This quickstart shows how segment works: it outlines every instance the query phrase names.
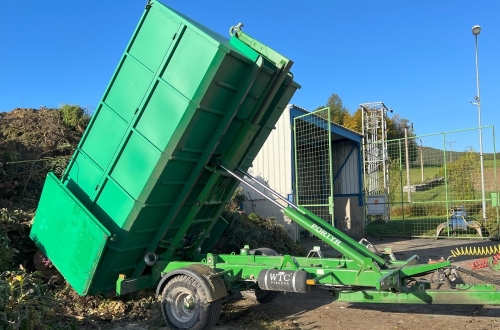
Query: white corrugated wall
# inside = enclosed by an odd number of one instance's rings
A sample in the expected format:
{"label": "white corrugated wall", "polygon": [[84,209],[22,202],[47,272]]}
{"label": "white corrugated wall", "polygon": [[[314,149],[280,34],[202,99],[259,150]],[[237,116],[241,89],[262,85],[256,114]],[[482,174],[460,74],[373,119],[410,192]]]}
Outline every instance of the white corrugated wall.
{"label": "white corrugated wall", "polygon": [[[289,107],[286,107],[282,115],[276,124],[276,129],[273,130],[255,159],[253,163],[253,167],[249,169],[249,173],[261,181],[280,194],[285,197],[292,192],[292,161],[291,157],[292,153],[291,136],[292,132],[291,128]],[[247,188],[243,188],[248,199],[256,200],[263,199],[263,197]]]}
{"label": "white corrugated wall", "polygon": [[[287,106],[283,112],[274,129],[254,160],[253,165],[249,170],[250,174],[286,198],[293,191],[292,182],[292,133],[290,115],[290,106]],[[278,222],[283,224],[289,236],[298,242],[299,238],[298,225],[285,218],[280,209],[260,195],[242,184],[241,186],[247,199],[243,203],[243,207],[246,213],[255,213],[263,217],[275,217]],[[274,199],[282,204],[284,204],[281,200]]]}

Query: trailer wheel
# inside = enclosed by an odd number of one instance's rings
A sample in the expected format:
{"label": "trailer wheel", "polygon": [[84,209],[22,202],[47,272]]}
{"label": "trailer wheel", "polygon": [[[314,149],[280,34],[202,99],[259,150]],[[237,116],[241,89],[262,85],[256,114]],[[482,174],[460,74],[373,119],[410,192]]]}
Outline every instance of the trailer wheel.
{"label": "trailer wheel", "polygon": [[[259,289],[253,290],[241,291],[242,296],[246,299],[251,301],[255,303],[267,303],[275,299],[279,295],[279,291],[270,291]],[[264,247],[265,248],[258,248],[250,251],[250,255],[274,256],[279,256],[278,252],[272,249]]]}
{"label": "trailer wheel", "polygon": [[264,247],[265,248],[260,248],[254,249],[249,251],[250,255],[254,255],[271,256],[278,256],[279,254],[278,252],[272,249]]}
{"label": "trailer wheel", "polygon": [[258,289],[255,290],[241,291],[241,293],[245,299],[249,300],[256,303],[260,303],[262,304],[267,303],[273,300],[278,296],[280,292],[278,291],[270,291]]}
{"label": "trailer wheel", "polygon": [[162,293],[161,305],[164,318],[169,328],[175,330],[185,329],[198,330],[207,330],[214,326],[220,316],[221,308],[221,298],[211,302],[207,302],[207,297],[204,290],[198,281],[192,277],[187,275],[180,275],[174,277],[166,284]]}

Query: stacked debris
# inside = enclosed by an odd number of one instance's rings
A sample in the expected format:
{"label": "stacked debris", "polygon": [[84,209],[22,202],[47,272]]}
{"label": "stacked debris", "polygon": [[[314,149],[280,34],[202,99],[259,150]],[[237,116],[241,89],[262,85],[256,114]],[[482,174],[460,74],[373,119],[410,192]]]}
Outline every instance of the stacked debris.
{"label": "stacked debris", "polygon": [[250,249],[265,247],[271,248],[281,254],[288,254],[298,256],[305,256],[307,251],[288,236],[284,226],[276,222],[275,218],[264,218],[252,213],[248,215],[236,209],[228,207],[222,216],[228,221],[229,225],[220,237],[213,250],[214,253],[229,253],[233,252],[238,253],[244,245],[249,245]]}
{"label": "stacked debris", "polygon": [[63,171],[79,140],[88,122],[90,117],[81,107],[72,105],[65,105],[58,109],[47,108],[33,109],[25,109],[17,108],[12,111],[0,113],[0,206],[5,207],[21,206],[23,208],[32,208],[36,207],[46,175],[49,171],[53,171],[60,175]]}

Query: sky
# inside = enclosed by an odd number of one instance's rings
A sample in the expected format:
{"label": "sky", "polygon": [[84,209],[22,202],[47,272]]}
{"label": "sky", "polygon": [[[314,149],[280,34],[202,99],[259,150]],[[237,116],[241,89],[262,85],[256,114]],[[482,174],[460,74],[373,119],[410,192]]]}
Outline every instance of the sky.
{"label": "sky", "polygon": [[[482,126],[500,126],[499,105],[500,87],[500,1],[470,0],[411,1],[323,0],[270,2],[261,0],[247,1],[219,1],[162,0],[162,2],[227,37],[230,26],[244,22],[244,31],[294,61],[292,69],[295,79],[302,87],[291,102],[310,111],[324,104],[332,93],[337,93],[352,113],[361,103],[382,102],[396,113],[412,121],[416,135],[429,134],[479,126],[477,106],[470,104],[476,94],[475,40],[470,29],[476,24],[481,26],[478,44]],[[39,0],[0,1],[0,111],[9,111],[18,107],[57,107],[66,103],[79,105],[92,111],[96,108],[132,34],[144,10],[146,0],[97,1]]]}

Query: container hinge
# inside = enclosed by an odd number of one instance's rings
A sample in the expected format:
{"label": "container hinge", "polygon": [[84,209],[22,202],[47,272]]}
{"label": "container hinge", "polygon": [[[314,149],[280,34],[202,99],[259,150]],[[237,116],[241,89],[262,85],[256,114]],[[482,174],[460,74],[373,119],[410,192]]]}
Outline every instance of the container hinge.
{"label": "container hinge", "polygon": [[245,27],[244,26],[244,24],[240,22],[235,26],[231,26],[229,32],[230,36],[234,36],[238,34],[238,32],[241,32],[241,28]]}

